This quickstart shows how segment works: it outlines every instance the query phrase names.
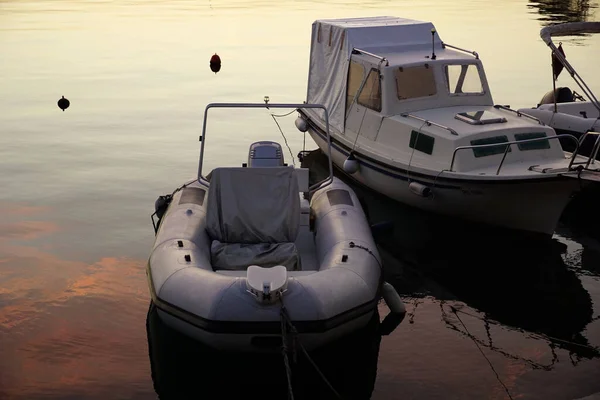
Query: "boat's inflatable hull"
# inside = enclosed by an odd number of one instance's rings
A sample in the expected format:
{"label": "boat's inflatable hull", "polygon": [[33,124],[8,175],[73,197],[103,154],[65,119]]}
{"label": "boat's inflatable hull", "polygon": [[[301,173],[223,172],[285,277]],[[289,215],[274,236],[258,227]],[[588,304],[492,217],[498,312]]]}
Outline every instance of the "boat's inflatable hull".
{"label": "boat's inflatable hull", "polygon": [[[147,270],[151,296],[160,317],[168,326],[219,350],[245,351],[278,350],[281,345],[281,308],[283,303],[306,349],[314,349],[363,327],[372,317],[379,299],[382,280],[380,258],[364,213],[354,192],[340,180],[334,177],[333,182],[314,192],[310,201],[310,218],[302,219],[297,247],[304,256],[301,271],[288,271],[287,288],[280,303],[261,304],[247,291],[245,271],[213,271],[210,261],[210,242],[205,229],[207,182],[196,182],[175,193],[159,225],[154,248],[150,257]],[[303,212],[309,209],[306,201]]]}

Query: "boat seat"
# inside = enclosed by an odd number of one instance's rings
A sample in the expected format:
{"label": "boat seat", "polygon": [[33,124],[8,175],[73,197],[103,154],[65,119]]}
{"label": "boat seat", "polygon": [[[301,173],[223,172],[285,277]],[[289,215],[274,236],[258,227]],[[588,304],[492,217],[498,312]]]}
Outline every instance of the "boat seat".
{"label": "boat seat", "polygon": [[206,231],[211,241],[211,262],[214,270],[244,270],[251,265],[270,267],[283,264],[288,270],[300,270],[300,258],[294,242],[298,234],[300,215],[300,202],[297,178],[292,167],[274,167],[256,168],[230,167],[228,168],[216,168],[212,171],[207,200]]}

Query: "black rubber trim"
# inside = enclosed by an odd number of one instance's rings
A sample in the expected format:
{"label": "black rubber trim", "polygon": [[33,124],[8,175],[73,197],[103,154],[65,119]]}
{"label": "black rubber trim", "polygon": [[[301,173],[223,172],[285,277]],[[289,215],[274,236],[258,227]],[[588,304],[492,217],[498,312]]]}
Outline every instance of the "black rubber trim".
{"label": "black rubber trim", "polygon": [[[162,311],[169,314],[194,326],[199,329],[212,333],[231,334],[279,334],[281,331],[281,325],[280,321],[259,322],[253,321],[220,321],[205,319],[167,302],[159,298],[156,294],[153,282],[149,262],[147,265],[147,274],[152,302]],[[370,313],[377,307],[377,298],[374,299],[328,319],[315,321],[294,321],[294,325],[299,333],[321,333],[325,332]]]}
{"label": "black rubber trim", "polygon": [[[412,171],[408,171],[401,168],[386,164],[361,153],[355,149],[353,150],[331,135],[332,147],[336,149],[346,156],[352,151],[354,155],[361,158],[356,160],[362,165],[399,180],[407,181],[409,175],[411,181],[415,181],[427,185],[431,185],[432,176]],[[537,178],[500,180],[484,180],[462,179],[444,177],[442,174],[435,179],[435,188],[457,189],[461,191],[464,184],[495,185],[508,184],[537,183],[569,179],[561,176],[548,177],[541,181]],[[316,134],[326,141],[326,133],[306,114],[302,110],[298,110]]]}

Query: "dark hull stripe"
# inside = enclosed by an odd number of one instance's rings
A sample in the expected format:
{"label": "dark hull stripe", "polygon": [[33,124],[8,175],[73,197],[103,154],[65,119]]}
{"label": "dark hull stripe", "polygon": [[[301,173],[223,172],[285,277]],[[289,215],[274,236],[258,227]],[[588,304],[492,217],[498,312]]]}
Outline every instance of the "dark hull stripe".
{"label": "dark hull stripe", "polygon": [[[149,264],[147,266],[147,274],[152,302],[162,311],[172,316],[188,323],[199,329],[212,333],[221,334],[281,334],[281,325],[279,321],[258,322],[254,321],[220,321],[207,319],[203,318],[177,306],[163,300],[158,297],[155,291]],[[322,333],[335,328],[353,320],[368,314],[374,310],[377,305],[377,298],[328,319],[313,321],[293,321],[294,325],[299,333]]]}
{"label": "dark hull stripe", "polygon": [[[540,173],[539,178],[500,180],[480,180],[449,178],[442,175],[437,177],[403,169],[392,165],[386,164],[363,154],[358,151],[354,150],[355,156],[360,165],[399,180],[408,181],[410,175],[410,180],[425,184],[431,184],[431,181],[435,179],[435,188],[460,189],[464,184],[487,185],[510,184],[533,183],[542,180],[544,182],[557,181],[567,179],[561,176],[551,176],[545,177]],[[303,115],[313,132],[326,142],[327,138],[326,133],[305,114],[301,111],[298,111]],[[331,141],[332,147],[347,157],[352,149],[332,136]]]}

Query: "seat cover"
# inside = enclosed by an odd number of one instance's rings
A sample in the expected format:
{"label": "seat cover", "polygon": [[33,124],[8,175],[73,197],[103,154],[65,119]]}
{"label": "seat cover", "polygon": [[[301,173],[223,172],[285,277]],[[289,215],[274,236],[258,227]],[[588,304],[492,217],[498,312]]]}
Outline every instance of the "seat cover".
{"label": "seat cover", "polygon": [[207,200],[207,232],[211,239],[226,243],[244,243],[248,244],[294,242],[298,233],[300,210],[298,184],[293,169],[289,167],[267,167],[265,168],[217,168],[213,170]]}
{"label": "seat cover", "polygon": [[284,266],[289,270],[295,270],[299,268],[300,259],[294,242],[298,234],[300,215],[300,203],[297,179],[292,167],[268,167],[264,168],[218,168],[212,171],[207,203],[206,230],[212,240],[211,249],[211,262],[214,270],[244,270],[250,265],[254,264],[263,267]]}
{"label": "seat cover", "polygon": [[294,243],[290,242],[283,243],[237,244],[228,244],[213,240],[211,246],[211,263],[214,270],[245,270],[249,266],[255,264],[264,268],[268,268],[280,265],[291,271],[300,270],[300,257],[297,249]]}

